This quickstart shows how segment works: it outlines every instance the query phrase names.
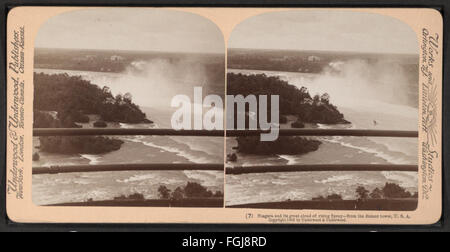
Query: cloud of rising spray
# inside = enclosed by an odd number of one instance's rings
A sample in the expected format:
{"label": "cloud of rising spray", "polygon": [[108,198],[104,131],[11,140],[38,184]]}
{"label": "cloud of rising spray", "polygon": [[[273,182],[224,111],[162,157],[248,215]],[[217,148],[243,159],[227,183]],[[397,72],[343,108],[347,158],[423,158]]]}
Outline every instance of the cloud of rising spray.
{"label": "cloud of rising spray", "polygon": [[372,102],[414,106],[414,102],[417,102],[417,98],[413,98],[415,93],[417,96],[417,84],[413,83],[414,75],[419,73],[412,71],[408,72],[400,63],[394,61],[382,60],[371,61],[367,60],[350,60],[348,61],[339,61],[331,62],[318,77],[314,78],[307,86],[312,94],[321,93],[328,93],[331,98],[331,102],[337,105],[346,107],[363,106]]}
{"label": "cloud of rising spray", "polygon": [[154,59],[147,61],[136,61],[132,62],[125,72],[110,82],[109,86],[113,94],[120,94],[130,93],[133,97],[133,101],[140,106],[164,108],[170,107],[171,100],[175,95],[184,94],[190,97],[193,95],[193,86],[203,86],[207,85],[208,81],[206,70],[204,64],[187,60]]}

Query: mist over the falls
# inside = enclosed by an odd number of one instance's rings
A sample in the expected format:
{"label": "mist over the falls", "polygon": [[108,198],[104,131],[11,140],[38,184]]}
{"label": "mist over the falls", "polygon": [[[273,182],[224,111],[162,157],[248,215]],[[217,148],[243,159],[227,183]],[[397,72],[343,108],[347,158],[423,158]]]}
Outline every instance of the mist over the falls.
{"label": "mist over the falls", "polygon": [[338,106],[350,107],[361,106],[371,103],[384,103],[417,107],[417,85],[414,81],[418,72],[413,70],[409,71],[400,63],[395,61],[383,60],[370,61],[368,60],[357,59],[345,61],[336,61],[329,63],[320,74],[311,79],[311,82],[306,84],[312,95],[327,93],[331,96],[331,101]]}
{"label": "mist over the falls", "polygon": [[205,62],[194,61],[186,59],[181,60],[159,59],[153,59],[151,60],[141,60],[132,62],[127,68],[125,72],[121,73],[118,77],[113,79],[107,84],[114,95],[129,93],[131,94],[135,103],[141,106],[148,107],[169,108],[172,98],[177,95],[186,95],[192,98],[195,86],[203,87],[205,93],[220,92],[213,89],[219,82],[221,71],[223,76],[224,69],[221,70],[217,68],[208,67]]}

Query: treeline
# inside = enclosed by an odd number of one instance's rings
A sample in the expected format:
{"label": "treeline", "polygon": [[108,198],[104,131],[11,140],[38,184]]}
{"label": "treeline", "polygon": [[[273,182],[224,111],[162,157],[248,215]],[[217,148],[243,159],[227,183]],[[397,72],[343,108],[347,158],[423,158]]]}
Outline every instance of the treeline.
{"label": "treeline", "polygon": [[[301,122],[308,123],[338,124],[343,123],[350,123],[344,119],[344,115],[338,111],[337,107],[330,103],[330,96],[327,94],[317,95],[313,97],[309,94],[307,88],[303,87],[300,89],[277,77],[268,76],[264,74],[249,75],[228,73],[227,95],[244,95],[242,96],[254,95],[257,97],[260,95],[279,95],[280,116],[292,115],[296,115]],[[268,111],[270,111],[270,102],[268,102]]]}
{"label": "treeline", "polygon": [[[406,189],[395,183],[391,183],[387,182],[384,187],[380,188],[376,188],[371,191],[367,190],[364,186],[358,186],[355,191],[356,198],[361,201],[372,199],[399,199],[418,198],[418,192],[412,193],[406,190]],[[321,201],[328,200],[343,200],[342,196],[334,193],[327,196],[320,196],[312,198],[312,200],[317,200]]]}
{"label": "treeline", "polygon": [[290,72],[316,73],[320,73],[332,62],[339,61],[364,60],[370,63],[374,63],[382,60],[388,62],[399,62],[406,71],[412,65],[414,73],[409,75],[416,79],[418,68],[418,64],[413,62],[418,62],[418,55],[414,54],[388,54],[370,53],[318,51],[303,50],[299,51],[295,50],[271,50],[249,49],[241,49],[233,48],[228,50],[228,59],[227,64],[228,68],[235,69],[262,70]]}
{"label": "treeline", "polygon": [[[80,77],[72,77],[65,74],[50,75],[46,74],[34,74],[34,81],[35,90],[33,128],[82,128],[76,123],[89,123],[90,119],[86,114],[98,114],[103,120],[112,122],[139,123],[145,122],[150,123],[145,114],[132,101],[130,94],[113,96],[108,88],[101,89]],[[101,154],[119,150],[124,142],[117,139],[105,137],[79,136],[53,136],[49,137],[39,137],[40,143],[39,150],[44,152],[66,154]],[[102,121],[95,122],[96,127],[103,127],[107,124]],[[35,152],[35,161],[39,160],[39,154]]]}
{"label": "treeline", "polygon": [[284,155],[290,155],[303,154],[314,151],[318,150],[321,143],[320,141],[309,139],[302,137],[279,137],[276,141],[261,142],[259,137],[237,137],[238,145],[238,151],[242,153],[248,154],[267,155],[273,154]]}
{"label": "treeline", "polygon": [[[119,150],[124,142],[120,140],[106,137],[78,136],[51,136],[49,137],[39,137],[40,144],[38,148],[41,151],[50,153],[69,154],[100,154],[107,153],[112,151]],[[34,116],[34,128],[79,128],[81,127],[69,120],[60,120],[49,112],[45,112],[35,111]],[[38,153],[34,153],[33,158],[34,161],[38,161],[40,157]]]}
{"label": "treeline", "polygon": [[207,72],[216,69],[221,73],[221,79],[224,79],[224,58],[223,54],[211,54],[189,53],[139,51],[96,50],[75,49],[35,48],[35,53],[34,62],[35,68],[48,69],[73,70],[80,71],[105,72],[121,73],[128,70],[132,65],[132,63],[142,61],[149,62],[154,60],[159,61],[166,61],[170,63],[177,63],[181,61],[188,61],[203,65],[207,68]]}
{"label": "treeline", "polygon": [[105,87],[102,89],[88,81],[84,80],[79,76],[70,76],[67,74],[56,74],[50,75],[42,73],[34,73],[34,111],[56,111],[58,119],[65,125],[69,125],[75,122],[89,122],[89,118],[85,114],[98,114],[104,121],[128,123],[151,123],[137,105],[132,102],[132,98],[130,94],[113,96],[109,89]]}
{"label": "treeline", "polygon": [[66,137],[56,136],[51,137],[40,137],[40,150],[46,152],[52,153],[69,154],[102,154],[117,150],[119,150],[124,142],[120,140],[111,138],[103,137],[77,136]]}
{"label": "treeline", "polygon": [[217,191],[214,193],[205,187],[198,183],[194,182],[187,182],[186,186],[182,187],[178,187],[172,191],[162,184],[158,189],[159,197],[162,199],[166,199],[177,200],[189,198],[210,198],[214,197],[219,198],[223,198],[223,194],[221,191]]}
{"label": "treeline", "polygon": [[[76,124],[75,121],[80,122],[80,120],[74,120],[68,117],[63,117],[63,119],[58,119],[58,117],[57,113],[38,111],[40,110],[34,110],[33,119],[33,127],[36,128],[81,128],[81,126]],[[86,119],[89,121],[89,118]]]}
{"label": "treeline", "polygon": [[322,71],[324,67],[326,67],[329,62],[328,60],[308,60],[309,57],[317,57],[312,54],[302,53],[302,55],[290,55],[286,53],[275,53],[258,51],[256,52],[234,52],[232,49],[228,57],[228,67],[232,69],[246,69],[261,70],[276,71],[295,72],[314,73],[318,73]]}
{"label": "treeline", "polygon": [[[331,124],[350,123],[344,119],[344,115],[338,111],[337,107],[330,103],[330,96],[327,94],[311,96],[305,87],[300,89],[277,77],[269,77],[264,74],[248,75],[229,73],[228,78],[227,95],[241,95],[245,96],[254,95],[258,98],[261,95],[279,95],[280,123],[287,123],[287,115],[293,115],[297,117],[297,121],[293,122],[291,126],[294,128],[301,128],[305,127],[305,123],[316,123]],[[237,137],[238,145],[237,149],[240,153],[264,155],[285,154],[292,155],[303,154],[317,150],[322,142],[302,137],[281,137],[272,142],[262,142],[258,137]],[[267,116],[270,121],[271,102],[268,100],[268,110],[269,112]],[[248,129],[250,117],[247,110],[246,117],[246,126]],[[238,112],[235,107],[235,124],[236,124]],[[230,156],[229,160],[233,162],[237,159]]]}
{"label": "treeline", "polygon": [[384,187],[382,188],[378,188],[378,187],[372,190],[371,192],[364,187],[360,186],[356,189],[356,193],[358,197],[358,199],[362,200],[371,199],[397,199],[414,198],[418,198],[418,193],[412,193],[408,191],[404,188],[397,184],[393,183],[386,183]]}

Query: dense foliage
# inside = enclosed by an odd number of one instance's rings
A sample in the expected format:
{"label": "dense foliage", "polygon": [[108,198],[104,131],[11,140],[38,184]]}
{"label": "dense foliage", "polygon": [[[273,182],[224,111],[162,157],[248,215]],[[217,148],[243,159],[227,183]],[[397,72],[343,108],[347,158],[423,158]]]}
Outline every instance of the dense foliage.
{"label": "dense foliage", "polygon": [[270,141],[266,142],[260,141],[260,137],[237,137],[238,145],[238,151],[242,153],[249,154],[267,155],[274,154],[294,155],[299,154],[304,154],[309,152],[316,151],[319,147],[321,143],[320,141],[309,139],[302,137],[280,137],[275,141]]}
{"label": "dense foliage", "polygon": [[[383,188],[376,188],[371,192],[362,186],[358,186],[355,191],[358,200],[381,199],[399,199],[418,198],[418,193],[409,193],[406,189],[395,183],[391,183],[387,182]],[[344,198],[338,194],[332,194],[325,197],[324,196],[320,196],[312,198],[312,200],[324,201],[325,200],[341,200]]]}
{"label": "dense foliage", "polygon": [[[228,53],[228,67],[234,69],[252,69],[259,70],[278,71],[293,72],[316,73],[321,72],[324,67],[330,62],[330,59],[324,57],[323,53],[317,52],[289,51],[261,50],[242,49],[230,49]],[[312,57],[316,60],[308,60]]]}
{"label": "dense foliage", "polygon": [[380,189],[381,188],[376,188],[371,192],[370,192],[363,187],[361,186],[356,189],[356,195],[357,193],[359,199],[381,199],[404,198],[418,198],[418,194],[416,193],[413,194],[404,188],[397,184],[393,183],[386,183],[384,187]]}
{"label": "dense foliage", "polygon": [[[114,197],[114,200],[126,200],[137,201],[141,201],[145,200],[145,198],[143,194],[137,193],[135,193],[127,196],[123,195],[116,197]],[[88,201],[93,201],[92,199]]]}
{"label": "dense foliage", "polygon": [[198,183],[194,182],[188,182],[186,186],[182,187],[178,187],[173,191],[172,191],[162,184],[158,189],[159,197],[162,199],[170,199],[175,200],[187,198],[209,198],[214,197],[219,198],[223,197],[223,193],[221,191],[217,191],[214,193]]}
{"label": "dense foliage", "polygon": [[[328,94],[318,95],[311,97],[307,89],[303,87],[300,89],[277,77],[271,77],[264,74],[252,75],[248,75],[229,73],[227,79],[228,83],[227,90],[227,95],[244,95],[242,96],[254,95],[258,97],[260,95],[279,95],[280,107],[280,115],[296,115],[303,123],[320,123],[329,124],[350,123],[344,119],[344,115],[338,111],[337,107],[330,103],[330,98]],[[268,104],[270,112],[270,101]]]}
{"label": "dense foliage", "polygon": [[54,111],[58,112],[58,117],[61,121],[86,122],[90,120],[84,115],[89,114],[99,114],[104,121],[128,123],[149,123],[150,121],[146,119],[146,115],[140,109],[137,105],[132,102],[132,98],[130,94],[113,96],[108,88],[105,87],[102,89],[78,76],[70,76],[66,74],[57,74],[51,75],[40,73],[34,73],[34,109],[40,111]]}
{"label": "dense foliage", "polygon": [[35,110],[33,120],[34,120],[33,125],[34,128],[81,128],[81,126],[77,125],[73,120],[68,117],[63,118],[63,120],[58,119],[56,115],[53,115],[49,112],[44,112]]}
{"label": "dense foliage", "polygon": [[55,136],[51,137],[40,137],[40,150],[46,152],[52,153],[69,154],[100,154],[107,153],[112,151],[119,150],[124,142],[120,140],[116,139],[109,138],[103,137],[94,137],[86,136],[68,137]]}
{"label": "dense foliage", "polygon": [[324,196],[320,196],[312,198],[312,200],[323,201],[327,200],[329,201],[336,200],[340,201],[338,200],[343,200],[342,196],[338,194],[333,194],[329,195],[325,197]]}
{"label": "dense foliage", "polygon": [[[117,150],[121,148],[121,146],[124,142],[120,140],[104,137],[100,137],[82,136],[78,137],[72,136],[52,136],[50,137],[39,137],[40,143],[40,151],[52,153],[69,154],[101,154]],[[57,118],[49,112],[34,111],[34,128],[79,128],[79,126],[68,119],[61,120]],[[33,161],[39,161],[39,154],[34,152]]]}

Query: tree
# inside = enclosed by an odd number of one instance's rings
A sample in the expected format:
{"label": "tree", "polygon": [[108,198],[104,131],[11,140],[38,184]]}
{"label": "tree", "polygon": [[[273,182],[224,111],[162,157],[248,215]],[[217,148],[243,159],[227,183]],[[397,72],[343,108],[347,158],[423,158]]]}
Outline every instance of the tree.
{"label": "tree", "polygon": [[325,197],[321,196],[316,196],[318,197],[313,197],[312,200],[319,201],[324,201],[325,199]]}
{"label": "tree", "polygon": [[116,95],[115,100],[116,100],[116,104],[121,104],[123,100],[123,98],[121,94],[117,94],[119,95]]}
{"label": "tree", "polygon": [[356,192],[358,196],[358,199],[362,200],[366,200],[368,197],[369,191],[362,186],[358,186],[360,187],[357,187]]}
{"label": "tree", "polygon": [[129,104],[133,103],[132,102],[132,96],[131,94],[127,92],[128,93],[125,93],[123,97],[123,101]]}
{"label": "tree", "polygon": [[338,194],[332,194],[328,196],[327,195],[327,200],[343,200],[342,196]]}
{"label": "tree", "polygon": [[224,197],[224,194],[220,191],[216,191],[213,196],[214,197],[219,197],[217,198]]}
{"label": "tree", "polygon": [[[344,115],[337,110],[338,109],[331,104],[327,104],[321,101],[321,97],[318,93],[313,100],[306,87],[299,88],[277,77],[270,77],[264,74],[248,75],[229,73],[227,76],[227,95],[242,95],[245,97],[249,95],[253,95],[257,96],[262,95],[278,95],[280,98],[279,111],[280,109],[280,115],[301,115],[301,120],[306,123],[321,123],[330,124],[349,123],[344,120]],[[329,95],[325,95],[323,101],[330,100]]]}
{"label": "tree", "polygon": [[308,94],[308,89],[305,87],[301,87],[300,90],[301,93],[304,94]]}
{"label": "tree", "polygon": [[370,198],[375,199],[382,199],[384,197],[383,194],[382,190],[378,189],[380,188],[375,188],[370,194]]}
{"label": "tree", "polygon": [[177,187],[172,194],[172,197],[171,198],[175,200],[183,199],[185,195],[184,192],[184,190],[182,188],[178,187]]}
{"label": "tree", "polygon": [[106,86],[105,85],[102,89],[102,92],[106,95],[110,95],[111,93],[110,88]]}
{"label": "tree", "polygon": [[171,190],[166,187],[167,186],[161,185],[158,189],[159,197],[162,199],[169,199],[171,194]]}
{"label": "tree", "polygon": [[145,198],[143,194],[137,193],[135,193],[130,195],[129,194],[128,199],[133,200],[141,201],[145,200]]}
{"label": "tree", "polygon": [[411,197],[411,193],[406,191],[405,189],[398,185],[394,183],[386,183],[384,188],[382,190],[383,194],[385,197],[386,198],[409,198]]}
{"label": "tree", "polygon": [[330,97],[328,93],[324,93],[321,97],[320,99],[321,101],[322,102],[326,104],[329,104],[330,100]]}
{"label": "tree", "polygon": [[39,161],[40,159],[40,157],[39,152],[38,154],[37,152],[33,154],[32,159],[34,161]]}
{"label": "tree", "polygon": [[[133,123],[150,123],[145,114],[136,104],[132,103],[132,96],[128,93],[124,95],[117,95],[115,98],[108,87],[100,88],[96,85],[79,77],[69,76],[66,74],[55,74],[51,75],[34,73],[34,105],[33,107],[35,111],[57,111],[57,119],[61,122],[63,127],[75,127],[74,122],[85,123],[89,122],[89,118],[86,114],[95,114],[100,116],[102,120],[110,122]],[[45,119],[36,112],[34,116],[40,116],[37,121],[38,123],[45,122]]]}
{"label": "tree", "polygon": [[185,194],[188,198],[197,197],[210,197],[212,193],[206,189],[206,188],[199,184],[194,182],[188,182],[185,188],[184,189]]}
{"label": "tree", "polygon": [[320,96],[318,94],[314,96],[313,99],[313,103],[315,106],[319,104],[321,99],[320,100]]}

